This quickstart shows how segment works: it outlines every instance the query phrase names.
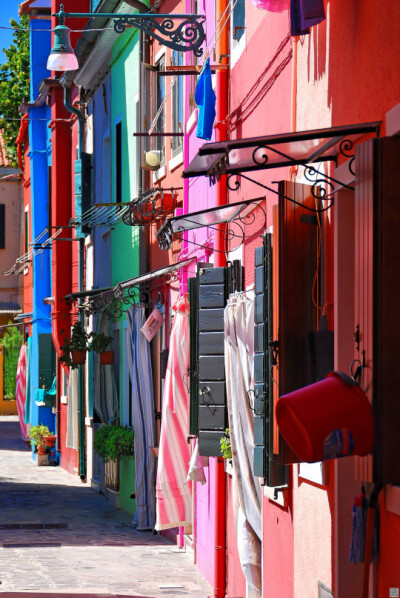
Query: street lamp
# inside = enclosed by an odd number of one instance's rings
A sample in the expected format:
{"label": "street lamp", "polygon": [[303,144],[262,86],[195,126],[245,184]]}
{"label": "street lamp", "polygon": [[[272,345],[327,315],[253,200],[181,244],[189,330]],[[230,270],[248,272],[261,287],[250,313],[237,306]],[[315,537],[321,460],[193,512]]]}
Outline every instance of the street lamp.
{"label": "street lamp", "polygon": [[183,52],[191,51],[198,57],[203,54],[202,45],[206,38],[203,26],[205,20],[204,16],[192,14],[150,14],[146,13],[134,14],[94,13],[66,13],[61,3],[59,12],[52,15],[59,18],[59,23],[54,30],[55,37],[54,44],[47,62],[47,69],[57,71],[70,71],[79,69],[78,62],[70,42],[70,29],[64,25],[65,18],[87,18],[106,17],[114,20],[114,29],[116,33],[123,33],[127,27],[133,27],[139,29],[150,36],[156,39],[163,45],[175,50]]}

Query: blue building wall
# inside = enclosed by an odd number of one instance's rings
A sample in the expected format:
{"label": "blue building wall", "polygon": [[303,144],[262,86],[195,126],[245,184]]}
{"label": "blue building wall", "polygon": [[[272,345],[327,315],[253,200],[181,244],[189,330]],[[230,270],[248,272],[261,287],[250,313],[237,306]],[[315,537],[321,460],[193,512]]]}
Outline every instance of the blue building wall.
{"label": "blue building wall", "polygon": [[[32,339],[30,361],[30,372],[31,424],[47,424],[52,432],[56,429],[55,416],[52,412],[51,407],[38,406],[35,401],[36,391],[42,387],[39,372],[39,334],[51,334],[51,325],[50,306],[43,303],[43,298],[51,296],[51,249],[44,249],[40,254],[33,248],[32,258],[33,276],[33,310]],[[29,128],[31,172],[31,220],[32,240],[36,239],[46,228],[49,224],[49,166],[51,162],[50,130],[48,126],[51,116],[50,108],[46,104],[42,107],[32,108],[29,111]],[[30,39],[31,46],[30,85],[31,103],[40,94],[38,89],[40,82],[51,74],[46,68],[47,58],[51,48],[51,26],[50,21],[40,20],[31,20],[30,25],[31,30]],[[44,241],[48,237],[48,232],[40,241]]]}

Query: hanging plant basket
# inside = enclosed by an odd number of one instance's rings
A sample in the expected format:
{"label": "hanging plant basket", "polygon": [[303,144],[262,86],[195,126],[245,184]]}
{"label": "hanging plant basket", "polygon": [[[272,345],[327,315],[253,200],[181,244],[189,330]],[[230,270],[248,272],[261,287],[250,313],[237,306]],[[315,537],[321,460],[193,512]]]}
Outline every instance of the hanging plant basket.
{"label": "hanging plant basket", "polygon": [[103,365],[109,365],[113,364],[114,360],[114,351],[112,350],[108,350],[110,351],[105,351],[100,353],[100,363]]}
{"label": "hanging plant basket", "polygon": [[86,359],[86,350],[73,350],[75,351],[71,351],[71,358],[74,365],[82,365],[85,363]]}

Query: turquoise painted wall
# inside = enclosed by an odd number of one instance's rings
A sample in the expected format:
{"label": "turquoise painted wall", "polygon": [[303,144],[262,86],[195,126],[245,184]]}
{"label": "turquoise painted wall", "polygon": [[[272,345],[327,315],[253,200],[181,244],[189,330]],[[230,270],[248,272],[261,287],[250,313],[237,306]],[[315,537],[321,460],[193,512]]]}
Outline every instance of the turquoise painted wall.
{"label": "turquoise painted wall", "polygon": [[[128,31],[121,35],[113,46],[111,64],[111,123],[110,121],[112,197],[115,202],[119,189],[120,202],[128,202],[137,196],[138,186],[137,175],[138,171],[136,149],[137,143],[133,133],[140,129],[136,120],[136,104],[138,100],[140,83],[139,44],[139,31]],[[111,233],[111,285],[139,275],[139,240],[137,228],[120,223]],[[120,322],[116,323],[119,330],[120,348],[119,386],[120,390],[120,423],[127,426],[127,414],[129,383],[127,383],[128,367],[125,348],[126,328],[124,324],[125,316],[121,315]],[[132,458],[120,464],[120,480],[119,507],[133,515],[136,507],[133,496],[135,485],[134,462]],[[117,148],[119,135],[117,130],[120,122],[121,152]],[[118,171],[120,171],[120,185],[118,185]],[[121,160],[117,160],[120,153]]]}

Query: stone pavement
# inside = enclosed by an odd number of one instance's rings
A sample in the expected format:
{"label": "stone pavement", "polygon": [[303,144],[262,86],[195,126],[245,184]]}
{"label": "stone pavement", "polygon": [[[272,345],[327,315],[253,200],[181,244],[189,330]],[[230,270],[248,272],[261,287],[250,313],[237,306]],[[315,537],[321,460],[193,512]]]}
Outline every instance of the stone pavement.
{"label": "stone pavement", "polygon": [[69,474],[58,467],[37,467],[31,458],[30,449],[20,440],[18,423],[14,417],[0,417],[0,598],[6,598],[32,592],[31,597],[68,594],[87,596],[91,594],[174,598],[185,596],[205,598],[213,592],[193,563],[193,554],[181,550],[160,535],[135,530],[130,523],[130,516],[113,508],[104,497],[80,482],[78,477]]}

